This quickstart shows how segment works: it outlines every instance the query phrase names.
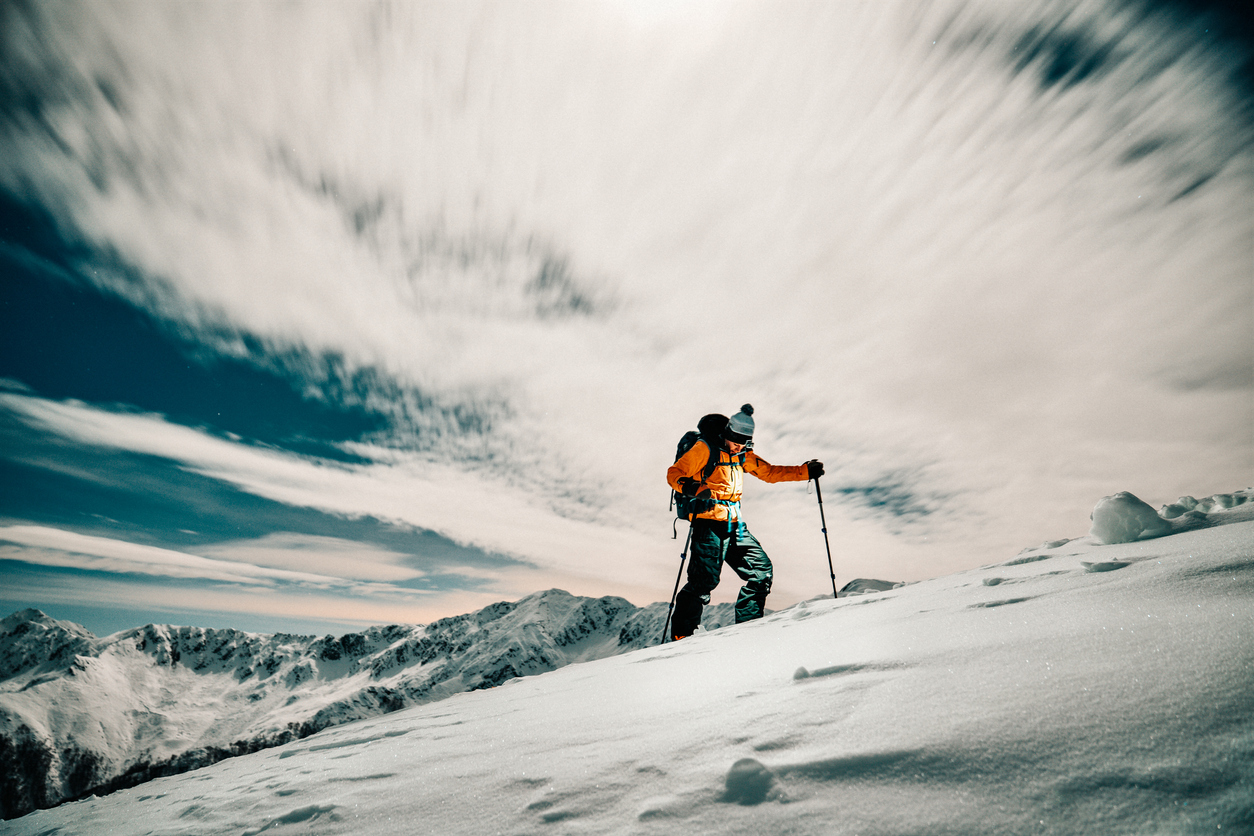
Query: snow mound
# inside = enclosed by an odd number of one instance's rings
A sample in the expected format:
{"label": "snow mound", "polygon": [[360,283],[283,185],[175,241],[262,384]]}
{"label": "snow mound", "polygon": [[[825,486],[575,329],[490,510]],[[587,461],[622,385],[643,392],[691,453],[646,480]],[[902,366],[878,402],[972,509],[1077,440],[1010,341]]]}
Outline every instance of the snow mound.
{"label": "snow mound", "polygon": [[1254,490],[1248,490],[1214,495],[1201,500],[1188,496],[1181,497],[1174,503],[1166,505],[1158,512],[1163,519],[1175,519],[1191,513],[1197,513],[1208,514],[1219,511],[1232,509],[1254,500]]}
{"label": "snow mound", "polygon": [[1171,531],[1171,525],[1158,515],[1151,506],[1129,492],[1122,492],[1105,497],[1098,502],[1091,515],[1092,525],[1090,533],[1098,542],[1105,544],[1128,543],[1144,538],[1160,536]]}
{"label": "snow mound", "polygon": [[737,803],[748,806],[759,804],[767,799],[775,778],[774,774],[759,761],[753,758],[742,758],[733,764],[725,779],[724,801]]}
{"label": "snow mound", "polygon": [[[1133,542],[1234,520],[1209,519],[1210,515],[1220,512],[1229,512],[1254,500],[1254,490],[1247,489],[1231,493],[1219,494],[1200,500],[1185,496],[1155,512],[1152,507],[1131,493],[1126,491],[1102,498],[1091,513],[1092,524],[1090,534],[1098,543],[1107,545]],[[1254,515],[1242,514],[1240,520]]]}

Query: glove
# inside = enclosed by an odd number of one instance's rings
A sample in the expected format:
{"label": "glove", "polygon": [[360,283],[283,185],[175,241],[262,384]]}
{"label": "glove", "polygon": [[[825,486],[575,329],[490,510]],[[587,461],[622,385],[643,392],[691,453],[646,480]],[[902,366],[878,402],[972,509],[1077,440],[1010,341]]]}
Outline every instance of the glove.
{"label": "glove", "polygon": [[685,477],[678,480],[682,493],[690,497],[694,497],[696,501],[691,503],[692,513],[697,514],[705,513],[713,509],[715,504],[711,498],[711,492],[709,488],[694,479]]}
{"label": "glove", "polygon": [[683,477],[678,480],[682,493],[688,496],[699,497],[708,497],[710,493],[710,489],[702,483],[687,477]]}
{"label": "glove", "polygon": [[824,467],[822,463],[817,460],[811,460],[805,464],[808,466],[808,478],[811,480],[817,479],[824,475]]}

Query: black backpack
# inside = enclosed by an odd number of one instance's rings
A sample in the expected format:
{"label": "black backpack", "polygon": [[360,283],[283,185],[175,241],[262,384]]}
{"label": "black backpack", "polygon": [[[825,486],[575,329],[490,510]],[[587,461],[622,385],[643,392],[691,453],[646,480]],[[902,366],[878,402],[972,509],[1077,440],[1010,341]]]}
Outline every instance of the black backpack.
{"label": "black backpack", "polygon": [[[702,483],[708,480],[719,465],[722,432],[729,423],[728,417],[720,414],[708,414],[701,418],[697,426],[697,430],[689,430],[681,438],[677,446],[675,461],[677,461],[699,441],[704,441],[710,452],[709,458],[702,472]],[[671,495],[671,504],[675,511],[677,519],[691,520],[697,514],[707,510],[710,500],[697,498],[672,490]],[[744,452],[736,457],[743,466]]]}

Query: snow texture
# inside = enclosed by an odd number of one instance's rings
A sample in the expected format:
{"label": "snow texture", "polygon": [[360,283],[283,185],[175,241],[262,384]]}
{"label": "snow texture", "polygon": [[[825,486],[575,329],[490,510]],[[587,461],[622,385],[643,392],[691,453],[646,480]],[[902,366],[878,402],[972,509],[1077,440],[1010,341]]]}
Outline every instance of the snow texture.
{"label": "snow texture", "polygon": [[13,836],[283,834],[725,834],[1133,834],[1254,833],[1254,565],[1254,503],[1213,503],[1162,537],[1106,546],[1092,536],[1050,542],[984,568],[865,594],[808,601],[753,622],[567,667],[320,732],[316,736],[133,788],[38,811],[5,823]]}

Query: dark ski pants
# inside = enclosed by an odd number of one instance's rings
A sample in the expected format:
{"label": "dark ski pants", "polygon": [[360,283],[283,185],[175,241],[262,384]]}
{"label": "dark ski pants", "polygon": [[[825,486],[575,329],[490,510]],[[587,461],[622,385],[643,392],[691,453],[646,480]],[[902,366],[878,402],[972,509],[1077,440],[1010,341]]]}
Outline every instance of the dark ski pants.
{"label": "dark ski pants", "polygon": [[672,634],[681,637],[691,635],[699,625],[703,608],[710,602],[710,594],[718,585],[723,564],[729,566],[745,582],[735,604],[735,621],[739,623],[762,617],[773,578],[772,564],[757,540],[742,522],[730,523],[698,519],[692,522],[691,556],[685,585],[678,593],[672,621]]}

